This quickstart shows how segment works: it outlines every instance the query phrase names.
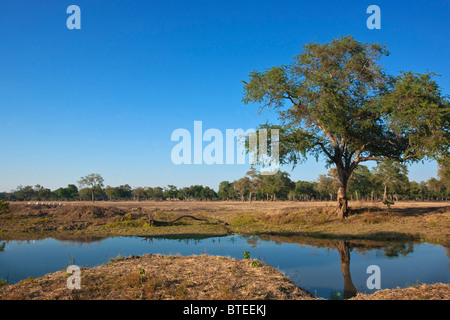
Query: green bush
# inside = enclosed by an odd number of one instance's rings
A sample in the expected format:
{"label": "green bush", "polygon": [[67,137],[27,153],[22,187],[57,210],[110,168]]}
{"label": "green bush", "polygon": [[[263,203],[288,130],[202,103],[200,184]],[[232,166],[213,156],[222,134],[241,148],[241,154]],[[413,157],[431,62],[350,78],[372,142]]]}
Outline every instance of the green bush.
{"label": "green bush", "polygon": [[0,214],[2,214],[10,212],[9,207],[9,203],[4,201],[5,200],[0,200]]}

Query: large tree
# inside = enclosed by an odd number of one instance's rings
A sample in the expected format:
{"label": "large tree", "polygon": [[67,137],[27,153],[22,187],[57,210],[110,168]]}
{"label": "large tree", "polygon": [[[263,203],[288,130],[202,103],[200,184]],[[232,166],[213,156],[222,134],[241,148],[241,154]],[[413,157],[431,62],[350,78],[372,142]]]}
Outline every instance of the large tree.
{"label": "large tree", "polygon": [[255,103],[260,105],[260,111],[271,107],[278,112],[280,123],[273,125],[267,123],[259,128],[278,128],[280,132],[279,154],[281,163],[290,163],[295,166],[309,155],[317,157],[324,156],[329,165],[336,166],[339,178],[338,197],[338,210],[340,217],[348,216],[347,185],[351,174],[360,163],[373,160],[378,161],[391,160],[403,162],[413,162],[427,157],[432,158],[440,154],[448,153],[449,129],[449,102],[433,79],[434,73],[418,74],[410,72],[402,72],[396,77],[389,75],[380,63],[380,58],[389,54],[384,45],[357,42],[351,35],[322,44],[314,42],[304,45],[302,53],[294,58],[292,64],[273,67],[262,72],[251,71],[248,81],[244,81],[244,103]]}
{"label": "large tree", "polygon": [[373,169],[373,178],[374,182],[378,183],[384,189],[383,196],[383,201],[387,201],[388,189],[391,193],[395,193],[395,195],[402,190],[406,190],[409,184],[408,175],[407,177],[408,171],[406,165],[397,162],[387,161],[379,162],[377,166]]}
{"label": "large tree", "polygon": [[96,189],[102,189],[104,185],[104,183],[103,185],[104,180],[100,174],[93,174],[95,173],[82,177],[81,178],[78,182],[80,188],[85,187],[89,188],[91,192],[91,199],[93,203],[95,200],[95,193]]}

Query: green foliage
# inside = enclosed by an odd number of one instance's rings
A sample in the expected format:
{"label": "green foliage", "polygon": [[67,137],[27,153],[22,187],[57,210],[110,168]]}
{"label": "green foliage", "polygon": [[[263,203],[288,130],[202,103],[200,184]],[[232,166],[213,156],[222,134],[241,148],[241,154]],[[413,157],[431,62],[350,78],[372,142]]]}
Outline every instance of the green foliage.
{"label": "green foliage", "polygon": [[78,198],[78,188],[73,184],[69,184],[67,188],[60,188],[54,191],[55,194],[59,200],[74,200]]}
{"label": "green foliage", "polygon": [[132,188],[127,184],[116,187],[112,187],[108,186],[105,188],[105,192],[109,200],[126,200],[131,198],[132,194]]}
{"label": "green foliage", "polygon": [[0,287],[7,285],[7,280],[5,279],[1,279],[0,277]]}
{"label": "green foliage", "polygon": [[250,259],[250,253],[249,251],[245,251],[243,252],[244,258],[245,259],[250,261],[250,265],[253,267],[259,267],[260,265],[260,261],[256,259]]}
{"label": "green foliage", "polygon": [[89,188],[91,194],[91,200],[94,201],[95,199],[95,195],[96,191],[102,191],[103,193],[103,184],[104,180],[102,176],[99,174],[94,174],[94,173],[81,178],[78,182],[81,188],[82,186]]}
{"label": "green foliage", "polygon": [[229,182],[230,181],[223,181],[219,184],[219,188],[217,194],[220,199],[224,200],[233,199],[237,198],[237,194],[234,188],[234,184]]}
{"label": "green foliage", "polygon": [[260,261],[256,259],[253,259],[251,263],[251,266],[254,267],[259,267],[260,265]]}
{"label": "green foliage", "polygon": [[233,226],[240,227],[250,225],[255,223],[255,218],[252,216],[246,215],[245,213],[243,214],[237,215],[237,216],[233,218],[231,223],[232,223]]}
{"label": "green foliage", "polygon": [[445,159],[449,153],[450,127],[450,102],[433,79],[434,73],[416,74],[409,72],[403,72],[395,77],[388,74],[379,62],[381,58],[390,54],[383,45],[358,42],[351,36],[334,39],[328,43],[321,44],[314,42],[304,45],[302,53],[294,58],[292,64],[269,68],[262,72],[256,71],[250,72],[248,81],[244,81],[244,103],[258,103],[261,109],[274,109],[278,114],[280,123],[273,125],[266,123],[259,127],[266,129],[275,128],[280,130],[280,163],[295,165],[305,160],[307,156],[319,157],[325,156],[328,165],[334,165],[338,172],[338,194],[342,217],[346,215],[346,190],[351,174],[360,163],[367,161],[384,161],[415,162],[424,158]]}

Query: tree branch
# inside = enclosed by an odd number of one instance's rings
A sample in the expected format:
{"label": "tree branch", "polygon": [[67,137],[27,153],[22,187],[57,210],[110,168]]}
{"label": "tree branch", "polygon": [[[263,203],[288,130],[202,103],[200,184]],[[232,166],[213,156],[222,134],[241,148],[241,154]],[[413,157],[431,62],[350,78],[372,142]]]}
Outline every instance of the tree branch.
{"label": "tree branch", "polygon": [[331,160],[334,162],[335,162],[335,158],[330,154],[326,148],[323,143],[319,142],[317,142],[311,147],[314,147],[318,145],[321,147],[323,151],[329,158]]}

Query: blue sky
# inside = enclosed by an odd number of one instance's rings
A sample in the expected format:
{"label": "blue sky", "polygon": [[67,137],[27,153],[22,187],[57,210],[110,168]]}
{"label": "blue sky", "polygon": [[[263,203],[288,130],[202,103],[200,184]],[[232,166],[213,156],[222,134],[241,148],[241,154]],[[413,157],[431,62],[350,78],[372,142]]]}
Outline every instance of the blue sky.
{"label": "blue sky", "polygon": [[[242,84],[250,71],[289,63],[305,43],[313,41],[326,42],[341,35],[352,34],[358,41],[385,43],[392,54],[381,62],[393,75],[403,69],[418,72],[432,71],[441,74],[437,81],[448,95],[450,86],[448,57],[450,53],[448,16],[450,12],[450,2],[446,1],[274,1],[220,1],[216,0],[188,1],[94,1],[74,0],[43,1],[1,0],[0,5],[0,102],[2,150],[0,156],[0,191],[9,191],[19,185],[41,185],[53,189],[69,184],[90,173],[101,173],[107,185],[155,186],[204,184],[216,188],[221,180],[238,180],[248,169],[249,165],[174,165],[169,157],[176,142],[170,141],[171,133],[179,127],[193,131],[194,120],[202,120],[204,130],[215,127],[225,133],[226,129],[248,129],[275,117],[270,113],[257,114],[257,106],[242,104],[243,91]],[[290,172],[292,180],[313,180],[326,171],[322,162],[311,159]],[[437,166],[433,161],[410,166],[410,180],[422,181],[437,175]],[[66,8],[73,3],[81,8],[81,30],[68,30]],[[381,30],[368,30],[366,8],[373,3],[381,8]]]}

